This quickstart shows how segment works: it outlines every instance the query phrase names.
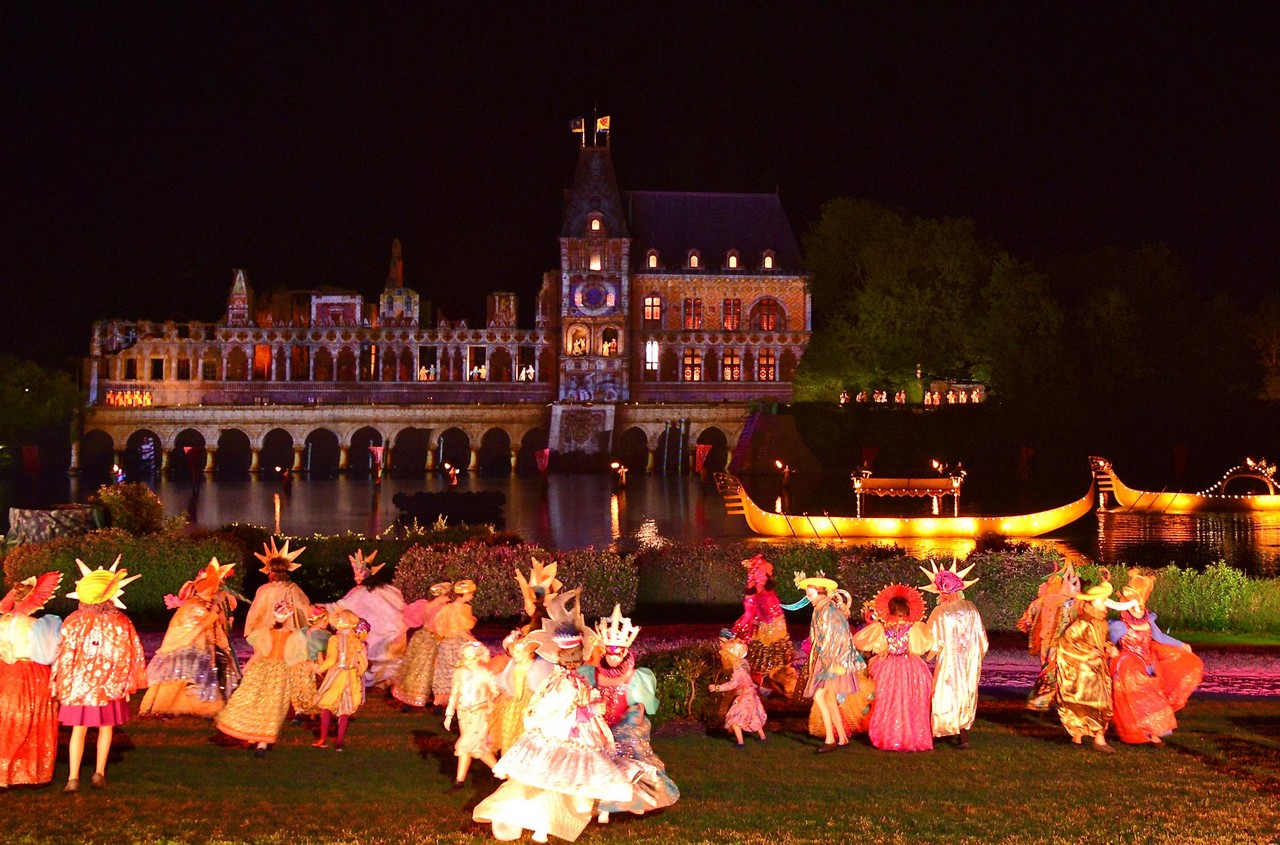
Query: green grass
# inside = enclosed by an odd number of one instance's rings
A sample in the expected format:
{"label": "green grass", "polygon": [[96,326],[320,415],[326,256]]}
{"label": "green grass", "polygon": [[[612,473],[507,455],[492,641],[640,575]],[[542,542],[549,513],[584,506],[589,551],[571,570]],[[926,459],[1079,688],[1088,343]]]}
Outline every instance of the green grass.
{"label": "green grass", "polygon": [[1208,631],[1181,631],[1176,634],[1177,638],[1194,646],[1207,647],[1229,647],[1280,646],[1280,635],[1263,633],[1218,632]]}
{"label": "green grass", "polygon": [[[1058,723],[1025,713],[1016,699],[984,699],[968,753],[945,745],[931,753],[897,754],[873,751],[861,736],[845,751],[817,757],[813,740],[803,735],[803,706],[770,718],[770,741],[736,750],[720,730],[704,732],[674,723],[653,743],[683,794],[678,804],[652,817],[620,817],[608,826],[591,825],[579,841],[587,843],[915,843],[1263,843],[1280,841],[1280,701],[1195,698],[1180,715],[1181,726],[1164,749],[1120,746],[1113,756],[1071,746]],[[208,723],[194,719],[135,719],[118,736],[105,792],[88,789],[89,762],[82,792],[72,797],[59,791],[66,776],[65,743],[54,786],[0,792],[0,829],[5,843],[275,843],[288,844],[484,842],[490,831],[470,823],[470,808],[494,786],[483,764],[474,764],[471,790],[446,794],[453,773],[452,741],[433,714],[404,714],[377,697],[352,722],[346,753],[313,749],[310,730],[290,724],[265,760],[218,738]]]}

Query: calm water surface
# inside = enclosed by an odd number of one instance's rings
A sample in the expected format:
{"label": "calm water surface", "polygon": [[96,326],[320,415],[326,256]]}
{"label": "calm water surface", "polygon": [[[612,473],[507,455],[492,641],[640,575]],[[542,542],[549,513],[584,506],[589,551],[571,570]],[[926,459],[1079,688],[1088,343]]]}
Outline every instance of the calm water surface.
{"label": "calm water surface", "polygon": [[[592,475],[554,475],[545,481],[538,478],[460,478],[458,490],[501,490],[507,497],[503,527],[549,549],[631,547],[665,543],[730,542],[752,538],[742,517],[726,515],[721,495],[695,478],[631,474],[625,491],[615,491],[611,477]],[[152,483],[170,513],[186,513],[194,524],[211,528],[238,521],[274,527],[278,516],[280,529],[287,534],[379,533],[395,525],[399,512],[391,500],[396,491],[444,490],[444,479],[385,479],[379,489],[368,478],[296,479],[287,495],[278,476],[239,481],[205,480],[195,487],[185,482],[160,481]],[[1037,541],[1108,565],[1135,564],[1159,567],[1171,563],[1198,568],[1221,558],[1254,575],[1276,575],[1280,551],[1280,515],[1207,514],[1182,516],[1093,513],[1055,535]],[[92,482],[54,478],[35,485],[18,482],[0,486],[0,506],[20,505],[42,507],[60,501],[82,501],[98,486]],[[970,541],[903,541],[916,554],[964,555],[973,547]],[[769,488],[770,480],[748,481],[758,502],[775,504],[778,490]],[[842,503],[833,503],[832,512],[839,512]],[[964,502],[978,512],[979,504]]]}

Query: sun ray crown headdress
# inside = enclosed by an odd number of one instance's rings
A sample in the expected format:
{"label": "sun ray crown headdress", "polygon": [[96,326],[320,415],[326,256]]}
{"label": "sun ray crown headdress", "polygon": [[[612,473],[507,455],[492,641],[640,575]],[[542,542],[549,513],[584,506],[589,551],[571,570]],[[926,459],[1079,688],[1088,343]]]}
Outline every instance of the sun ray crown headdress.
{"label": "sun ray crown headdress", "polygon": [[558,562],[553,561],[545,565],[535,557],[531,557],[531,567],[528,579],[517,567],[515,574],[523,598],[526,615],[532,617],[539,600],[548,601],[562,590],[563,584],[557,577]]}
{"label": "sun ray crown headdress", "polygon": [[557,663],[560,650],[581,645],[585,654],[594,647],[595,632],[586,624],[581,612],[580,599],[581,587],[573,590],[558,593],[546,603],[547,616],[542,620],[541,628],[527,635],[529,639],[538,644],[538,655]]}
{"label": "sun ray crown headdress", "polygon": [[1155,579],[1135,568],[1127,569],[1128,582],[1120,591],[1121,597],[1126,600],[1136,601],[1138,607],[1145,608],[1147,604],[1154,587]]}
{"label": "sun ray crown headdress", "polygon": [[36,576],[32,576],[20,582],[24,593],[21,599],[16,598],[20,588],[16,585],[0,601],[0,613],[16,613],[20,615],[28,616],[42,608],[56,594],[62,579],[62,572],[52,571]]}
{"label": "sun ray crown headdress", "polygon": [[305,546],[292,551],[289,549],[290,541],[286,540],[283,547],[277,548],[274,536],[272,536],[267,543],[264,543],[264,553],[253,553],[263,564],[261,572],[268,574],[275,572],[287,572],[295,570],[301,566],[295,559],[306,550]]}
{"label": "sun ray crown headdress", "polygon": [[962,569],[958,569],[958,562],[954,557],[951,566],[939,568],[934,560],[929,559],[930,569],[918,567],[928,580],[928,584],[919,588],[924,591],[936,594],[951,594],[963,591],[978,582],[978,578],[966,581],[964,579],[976,564],[972,564]]}
{"label": "sun ray crown headdress", "polygon": [[907,620],[912,623],[918,622],[924,617],[925,609],[924,600],[920,591],[913,587],[901,584],[890,584],[881,589],[874,599],[875,610],[879,621],[886,622],[894,617],[888,606],[893,598],[903,598],[908,603],[908,611]]}
{"label": "sun ray crown headdress", "polygon": [[630,648],[642,628],[632,625],[630,618],[622,616],[619,603],[615,605],[611,616],[600,618],[595,630],[605,648],[612,646],[615,647]]}
{"label": "sun ray crown headdress", "polygon": [[123,556],[119,554],[109,569],[105,569],[100,566],[95,570],[91,570],[83,561],[77,558],[76,563],[82,576],[76,583],[76,590],[67,594],[67,598],[77,599],[86,604],[95,605],[110,601],[117,607],[123,609],[126,607],[120,599],[124,587],[141,577],[141,574],[129,577],[127,569],[118,568]]}
{"label": "sun ray crown headdress", "polygon": [[358,549],[355,555],[348,555],[349,561],[353,569],[354,578],[357,585],[362,584],[366,579],[375,575],[384,567],[386,563],[370,566],[378,554],[378,550],[375,550],[366,557],[362,549]]}
{"label": "sun ray crown headdress", "polygon": [[227,576],[234,570],[235,564],[221,565],[216,557],[212,557],[209,563],[199,571],[191,583],[194,592],[205,597],[211,597],[216,593]]}

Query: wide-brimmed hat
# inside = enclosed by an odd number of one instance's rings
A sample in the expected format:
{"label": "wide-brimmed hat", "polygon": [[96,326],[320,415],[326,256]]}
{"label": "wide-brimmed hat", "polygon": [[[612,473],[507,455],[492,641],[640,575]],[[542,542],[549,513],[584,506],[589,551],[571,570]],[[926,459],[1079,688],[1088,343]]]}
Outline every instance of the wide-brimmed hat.
{"label": "wide-brimmed hat", "polygon": [[896,598],[903,598],[908,603],[908,611],[907,620],[912,623],[918,622],[924,617],[925,609],[924,600],[920,591],[913,587],[901,584],[890,584],[881,589],[874,599],[874,605],[878,619],[882,622],[887,622],[894,617],[889,608],[890,601]]}
{"label": "wide-brimmed hat", "polygon": [[41,609],[56,594],[62,579],[62,572],[52,571],[36,576],[32,576],[20,582],[0,600],[0,613],[14,613],[27,616]]}

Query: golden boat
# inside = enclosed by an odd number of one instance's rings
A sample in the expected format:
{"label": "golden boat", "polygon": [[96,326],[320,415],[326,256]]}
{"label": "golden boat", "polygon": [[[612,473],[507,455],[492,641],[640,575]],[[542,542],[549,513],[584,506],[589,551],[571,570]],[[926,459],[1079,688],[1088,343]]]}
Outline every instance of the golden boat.
{"label": "golden boat", "polygon": [[789,514],[766,511],[752,500],[737,477],[727,473],[717,473],[717,485],[725,500],[727,512],[731,515],[743,515],[752,531],[765,536],[831,539],[860,538],[932,538],[973,539],[983,535],[996,535],[1013,538],[1035,537],[1062,528],[1089,513],[1095,506],[1095,487],[1092,483],[1084,496],[1069,504],[1045,511],[1011,516],[848,517],[825,514]]}
{"label": "golden boat", "polygon": [[[1127,487],[1116,475],[1110,461],[1093,455],[1090,460],[1097,486],[1104,499],[1109,495],[1114,502],[1116,510],[1136,513],[1177,514],[1204,512],[1280,512],[1280,497],[1273,477],[1276,467],[1265,460],[1246,459],[1245,463],[1229,469],[1217,483],[1198,493],[1163,491],[1146,491]],[[1269,492],[1262,494],[1226,494],[1228,484],[1246,481],[1261,483]]]}

